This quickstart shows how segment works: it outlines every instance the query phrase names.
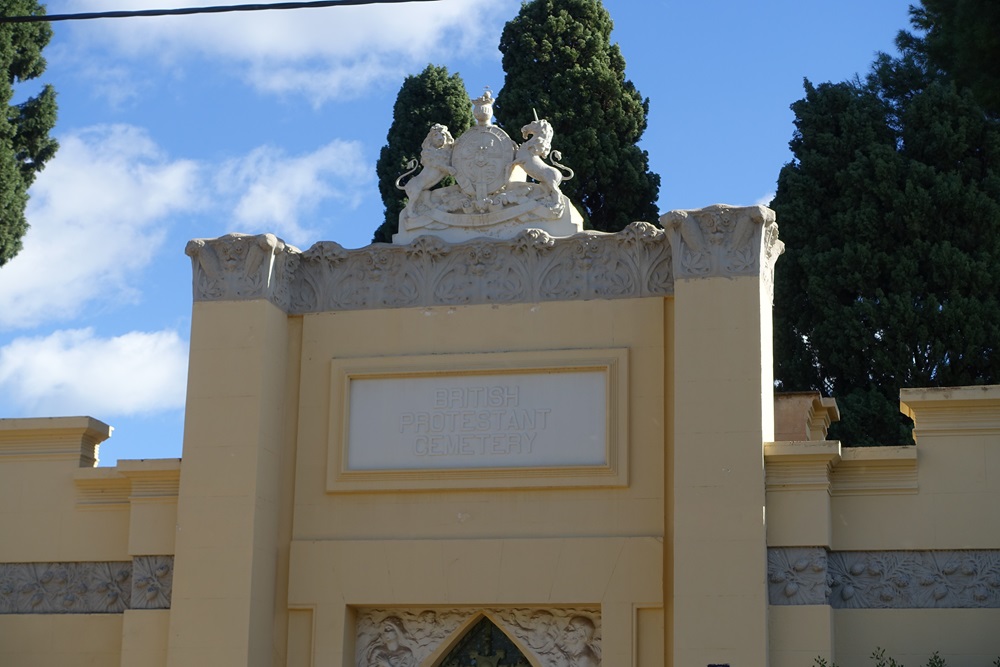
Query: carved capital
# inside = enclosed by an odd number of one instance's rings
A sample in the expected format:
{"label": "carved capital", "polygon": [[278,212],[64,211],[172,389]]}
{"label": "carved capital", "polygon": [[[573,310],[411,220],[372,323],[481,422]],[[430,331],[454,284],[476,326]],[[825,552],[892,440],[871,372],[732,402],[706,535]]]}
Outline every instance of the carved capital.
{"label": "carved capital", "polygon": [[662,215],[659,222],[669,234],[673,253],[674,275],[677,279],[719,277],[760,276],[772,292],[774,263],[785,247],[778,238],[774,212],[763,206],[735,207],[721,204],[694,210],[675,210]]}
{"label": "carved capital", "polygon": [[185,251],[192,259],[194,278],[194,301],[220,301],[266,299],[287,311],[290,294],[291,279],[299,251],[271,234],[249,235],[233,233],[214,239],[196,239],[189,242]]}

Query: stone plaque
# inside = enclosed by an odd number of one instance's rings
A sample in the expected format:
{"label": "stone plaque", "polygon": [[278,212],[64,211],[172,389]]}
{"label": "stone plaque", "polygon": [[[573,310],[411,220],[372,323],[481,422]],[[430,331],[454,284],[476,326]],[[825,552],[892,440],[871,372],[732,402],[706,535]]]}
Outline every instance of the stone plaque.
{"label": "stone plaque", "polygon": [[620,348],[348,358],[332,359],[327,490],[336,492],[438,489],[622,486],[627,485],[628,350]]}
{"label": "stone plaque", "polygon": [[437,374],[350,380],[346,470],[373,470],[587,466],[605,465],[607,461],[606,371],[582,369],[561,371],[447,375]]}

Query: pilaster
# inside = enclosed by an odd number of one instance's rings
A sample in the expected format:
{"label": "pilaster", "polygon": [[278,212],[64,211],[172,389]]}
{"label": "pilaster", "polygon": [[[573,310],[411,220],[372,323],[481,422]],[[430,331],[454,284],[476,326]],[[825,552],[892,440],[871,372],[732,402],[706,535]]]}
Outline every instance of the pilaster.
{"label": "pilaster", "polygon": [[289,326],[282,304],[287,302],[287,282],[281,279],[288,257],[287,246],[269,234],[253,237],[232,234],[213,240],[198,240],[188,245],[195,272],[195,290],[215,295],[215,301],[196,300],[193,310],[183,462],[177,511],[176,562],[167,664],[173,667],[196,664],[235,667],[271,665],[274,648],[274,620],[282,459],[289,444],[284,441],[286,373]]}
{"label": "pilaster", "polygon": [[739,208],[719,205],[698,210],[669,212],[659,220],[670,237],[674,275],[674,348],[673,437],[674,447],[672,564],[673,594],[672,660],[674,665],[732,664],[747,667],[765,667],[768,663],[768,607],[763,444],[774,439],[771,309],[774,261],[782,251],[773,212],[762,206]]}

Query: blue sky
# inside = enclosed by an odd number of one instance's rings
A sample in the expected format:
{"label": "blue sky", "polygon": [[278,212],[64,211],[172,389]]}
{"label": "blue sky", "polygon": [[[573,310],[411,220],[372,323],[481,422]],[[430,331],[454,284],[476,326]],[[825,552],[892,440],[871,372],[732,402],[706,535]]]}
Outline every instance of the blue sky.
{"label": "blue sky", "polygon": [[[115,426],[114,436],[101,447],[101,466],[125,459],[181,456],[192,270],[183,250],[188,239],[236,232],[270,232],[303,249],[323,239],[353,248],[367,245],[383,214],[373,168],[392,118],[392,106],[403,78],[432,62],[461,73],[471,96],[504,85],[497,42],[504,23],[518,13],[520,0],[444,0],[420,3],[203,16],[117,19],[54,24],[55,37],[46,51],[49,67],[42,80],[58,89],[60,151],[32,187],[23,252],[0,271],[0,417],[89,415]],[[906,0],[606,0],[627,65],[627,75],[650,101],[649,127],[642,143],[662,181],[659,210],[703,207],[717,202],[744,205],[769,202],[794,129],[789,104],[802,97],[802,81],[839,81],[866,72],[875,52],[892,50],[895,33],[908,25]],[[52,0],[49,13],[191,6],[193,0]],[[39,84],[31,81],[19,93],[34,94]]]}

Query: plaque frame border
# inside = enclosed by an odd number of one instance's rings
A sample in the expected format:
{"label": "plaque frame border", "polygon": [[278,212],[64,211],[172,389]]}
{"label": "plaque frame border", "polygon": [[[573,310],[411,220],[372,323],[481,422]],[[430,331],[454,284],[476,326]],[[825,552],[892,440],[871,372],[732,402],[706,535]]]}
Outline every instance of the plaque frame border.
{"label": "plaque frame border", "polygon": [[[628,348],[589,348],[526,351],[333,358],[331,362],[326,489],[327,493],[568,488],[622,488],[628,486],[628,433],[629,421]],[[472,375],[514,375],[576,372],[581,371],[603,371],[605,383],[605,461],[603,465],[583,466],[578,465],[498,468],[472,468],[349,470],[347,466],[351,384],[352,379],[385,379],[432,376],[453,377]]]}

